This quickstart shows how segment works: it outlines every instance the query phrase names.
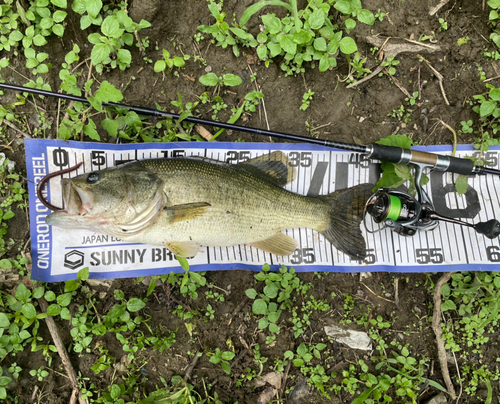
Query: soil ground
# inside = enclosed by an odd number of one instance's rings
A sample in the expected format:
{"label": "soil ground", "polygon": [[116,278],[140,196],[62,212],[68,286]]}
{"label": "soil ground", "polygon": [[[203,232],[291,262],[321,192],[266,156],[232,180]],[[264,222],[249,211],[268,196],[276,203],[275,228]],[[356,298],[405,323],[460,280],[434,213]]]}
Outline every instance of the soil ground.
{"label": "soil ground", "polygon": [[[385,76],[376,77],[354,89],[348,89],[342,79],[349,71],[345,59],[338,58],[338,68],[323,73],[311,68],[298,77],[285,77],[277,62],[267,67],[259,63],[253,49],[245,49],[246,54],[237,58],[230,49],[222,49],[205,40],[196,45],[192,38],[200,24],[214,24],[205,0],[128,0],[128,10],[134,20],[146,19],[153,25],[140,33],[151,42],[144,54],[134,48],[132,67],[123,72],[116,69],[105,74],[105,79],[124,91],[126,104],[153,107],[157,104],[174,112],[171,102],[181,93],[184,102],[195,102],[206,89],[197,79],[207,71],[237,74],[243,79],[243,85],[233,88],[224,95],[224,100],[230,108],[238,105],[242,97],[255,88],[250,79],[250,68],[263,92],[269,127],[277,131],[353,143],[369,144],[393,133],[407,134],[421,145],[451,144],[450,131],[435,122],[438,118],[458,130],[460,122],[478,118],[469,103],[475,94],[485,93],[485,85],[479,79],[481,69],[488,78],[498,76],[499,65],[482,55],[485,48],[494,49],[488,38],[491,31],[487,24],[489,9],[479,0],[452,0],[431,18],[428,10],[437,4],[437,0],[410,1],[364,0],[363,7],[374,12],[380,9],[389,15],[372,26],[358,24],[351,34],[363,55],[368,56],[367,68],[377,67],[367,36],[390,37],[397,43],[427,35],[440,47],[440,51],[422,55],[444,76],[444,89],[449,105],[445,101],[437,79],[413,52],[399,54],[395,77],[410,93],[421,90],[415,106],[408,107],[403,92]],[[140,314],[144,317],[151,316],[155,329],[176,331],[176,342],[163,353],[149,349],[139,352],[144,364],[141,375],[141,391],[150,392],[174,375],[184,375],[194,352],[232,351],[238,356],[246,346],[259,345],[261,356],[269,359],[263,364],[262,375],[269,373],[285,352],[302,343],[326,343],[329,355],[321,361],[327,372],[340,374],[360,359],[370,362],[371,353],[353,350],[328,339],[323,330],[325,325],[362,315],[365,306],[371,308],[371,319],[380,316],[392,326],[383,333],[390,333],[410,347],[412,355],[427,358],[426,377],[444,385],[438,362],[435,338],[429,320],[432,316],[432,287],[440,275],[377,273],[363,281],[358,274],[299,274],[300,281],[313,284],[308,294],[327,302],[328,311],[315,311],[305,333],[296,341],[289,312],[280,319],[281,332],[273,344],[266,344],[266,334],[257,328],[258,318],[252,314],[252,301],[245,298],[245,290],[258,286],[253,273],[245,271],[213,271],[205,276],[216,288],[209,289],[225,294],[225,302],[205,298],[208,287],[200,288],[196,300],[180,294],[175,286],[171,292],[176,300],[203,314],[209,303],[214,309],[214,318],[205,322],[201,316],[191,337],[184,323],[173,311],[178,305],[159,287]],[[248,353],[233,367],[230,377],[203,354],[193,370],[191,382],[199,392],[217,393],[223,403],[255,403],[264,389],[244,380],[248,368],[258,370],[254,356]],[[25,371],[10,391],[22,403],[68,403],[71,390],[58,357],[54,355],[50,375],[40,383]],[[118,362],[124,355],[121,345],[111,333],[93,340],[92,353],[81,355],[71,352],[72,363],[87,387],[97,392],[107,390],[111,383],[120,384],[128,379],[112,367],[96,376],[90,368],[97,359],[96,344],[103,345]],[[69,12],[65,37],[52,39],[50,57],[56,67],[76,42],[82,50],[81,60],[90,56],[90,47],[79,26],[79,15]],[[113,280],[110,287],[96,286],[91,289],[99,295],[97,310],[104,315],[115,302],[114,289],[123,290],[127,299],[146,296],[147,286],[132,279]],[[156,74],[144,57],[157,61],[163,48],[171,52],[202,56],[206,62],[206,67],[191,57],[178,76]],[[354,396],[343,391],[326,399],[312,388],[301,401],[291,394],[284,395],[285,402],[351,402]],[[15,240],[15,246],[24,245],[29,237],[25,212],[18,210],[7,235]],[[23,369],[37,369],[46,363],[42,354],[25,351],[1,365],[7,368],[14,360]],[[26,85],[24,62],[11,59],[11,69],[2,69],[2,80],[19,85]],[[9,128],[7,133],[15,140],[5,154],[24,170],[23,143]],[[223,9],[230,16],[239,16],[254,0],[225,0]],[[220,136],[223,141],[266,141],[270,140],[230,131]],[[263,108],[259,112],[243,117],[244,125],[266,128]],[[495,368],[499,345],[487,345],[488,355],[476,359]],[[293,364],[289,370],[286,387],[301,386],[301,373]],[[402,105],[410,115],[407,123],[387,116]],[[56,119],[57,100],[46,98],[39,103]],[[484,402],[486,395],[483,385],[476,394],[463,399],[469,403]],[[309,109],[300,111],[303,95],[309,89],[315,93]],[[71,340],[68,322],[59,321],[63,341],[69,346]],[[45,79],[54,90],[59,88],[58,73],[54,68]],[[438,393],[435,389],[422,386],[419,403]],[[86,300],[82,292],[69,308],[73,312]],[[259,20],[256,15],[248,25],[250,32],[257,33]],[[15,101],[13,93],[5,92],[0,101],[6,104]],[[351,310],[346,305],[345,295],[354,296],[355,308]],[[307,302],[305,295],[297,295],[295,304],[300,307]],[[262,11],[283,14],[283,9],[270,6]],[[439,17],[448,22],[448,29],[440,31]],[[50,336],[43,323],[40,335],[47,341]],[[89,74],[88,64],[80,67],[84,79]],[[56,137],[54,124],[46,133],[47,137]],[[200,105],[202,117],[210,118],[210,112]],[[230,117],[227,110],[218,115],[222,121]],[[464,136],[458,140],[462,143],[471,143],[472,139]],[[470,39],[459,47],[456,41],[466,37]],[[397,283],[400,302],[394,302]],[[498,384],[493,384],[494,397],[498,396]],[[354,321],[349,327],[363,331]],[[396,402],[406,402],[393,394]],[[39,392],[31,399],[36,385]],[[13,258],[17,251],[15,247],[11,251]],[[457,375],[452,365],[452,376]]]}

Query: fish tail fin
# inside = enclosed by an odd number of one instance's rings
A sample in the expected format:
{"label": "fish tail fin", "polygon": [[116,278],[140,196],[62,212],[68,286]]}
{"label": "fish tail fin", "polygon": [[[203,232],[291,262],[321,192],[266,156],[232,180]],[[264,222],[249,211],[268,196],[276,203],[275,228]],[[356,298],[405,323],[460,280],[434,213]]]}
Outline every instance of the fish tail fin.
{"label": "fish tail fin", "polygon": [[334,246],[339,250],[356,260],[363,260],[366,255],[366,243],[360,228],[361,223],[366,202],[373,193],[374,184],[362,184],[353,187],[337,191],[321,197],[327,201],[330,206],[329,223],[327,228],[320,233]]}

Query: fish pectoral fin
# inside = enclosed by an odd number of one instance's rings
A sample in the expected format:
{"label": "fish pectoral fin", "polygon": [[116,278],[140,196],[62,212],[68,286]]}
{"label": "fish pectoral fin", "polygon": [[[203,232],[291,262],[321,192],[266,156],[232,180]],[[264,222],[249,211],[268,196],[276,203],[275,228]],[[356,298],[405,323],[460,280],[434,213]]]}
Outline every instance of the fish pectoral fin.
{"label": "fish pectoral fin", "polygon": [[255,171],[259,170],[261,174],[266,174],[275,183],[280,186],[284,186],[293,181],[296,177],[296,170],[288,164],[289,160],[287,155],[280,151],[274,151],[274,152],[260,156],[238,164],[237,166],[249,168],[249,165]]}
{"label": "fish pectoral fin", "polygon": [[285,256],[289,255],[293,253],[297,246],[296,241],[280,232],[275,235],[265,240],[251,243],[248,244],[250,245],[275,255],[281,256]]}
{"label": "fish pectoral fin", "polygon": [[199,251],[200,251],[198,243],[192,241],[178,242],[173,241],[173,242],[166,243],[166,246],[174,255],[187,258],[196,256]]}
{"label": "fish pectoral fin", "polygon": [[205,214],[207,209],[211,204],[204,202],[198,202],[192,203],[170,206],[163,209],[169,214],[170,218],[170,223],[175,223],[175,222],[191,220],[201,216]]}

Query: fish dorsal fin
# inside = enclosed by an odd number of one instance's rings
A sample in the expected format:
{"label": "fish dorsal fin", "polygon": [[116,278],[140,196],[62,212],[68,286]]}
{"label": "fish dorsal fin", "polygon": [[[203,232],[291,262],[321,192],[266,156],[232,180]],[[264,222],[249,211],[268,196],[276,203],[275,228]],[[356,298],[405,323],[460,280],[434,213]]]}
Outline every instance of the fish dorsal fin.
{"label": "fish dorsal fin", "polygon": [[276,183],[281,186],[283,186],[293,181],[296,177],[296,170],[289,165],[289,160],[287,155],[280,151],[274,151],[274,152],[260,156],[238,164],[238,166],[253,171],[257,169],[261,172],[266,174]]}
{"label": "fish dorsal fin", "polygon": [[207,209],[211,204],[204,202],[195,202],[197,203],[192,203],[176,205],[164,208],[165,212],[169,215],[170,219],[170,223],[175,223],[175,222],[192,220],[205,214]]}
{"label": "fish dorsal fin", "polygon": [[282,256],[286,256],[292,254],[296,248],[297,244],[295,240],[284,234],[279,232],[273,236],[265,240],[256,242],[250,243],[250,245],[275,255]]}

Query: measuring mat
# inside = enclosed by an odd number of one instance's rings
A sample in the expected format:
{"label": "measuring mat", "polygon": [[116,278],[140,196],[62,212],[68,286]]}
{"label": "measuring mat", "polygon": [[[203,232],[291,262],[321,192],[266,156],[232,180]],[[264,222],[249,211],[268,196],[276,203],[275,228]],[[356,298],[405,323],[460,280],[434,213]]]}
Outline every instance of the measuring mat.
{"label": "measuring mat", "polygon": [[[116,278],[155,275],[183,271],[172,253],[165,247],[123,242],[117,238],[89,231],[64,229],[47,225],[44,220],[51,212],[36,197],[36,186],[47,174],[84,163],[77,171],[65,174],[65,178],[118,165],[132,160],[199,156],[235,164],[278,149],[288,155],[288,164],[297,169],[297,178],[284,188],[296,193],[310,196],[323,195],[341,189],[364,183],[376,183],[380,176],[380,162],[367,159],[364,155],[307,144],[221,143],[157,143],[121,145],[26,139],[27,170],[28,174],[32,252],[32,279],[51,282],[73,279],[81,268],[90,267],[90,278]],[[296,240],[299,246],[291,256],[276,256],[247,245],[228,247],[202,247],[201,252],[189,260],[191,270],[198,271],[242,269],[259,270],[265,262],[275,269],[282,265],[292,266],[298,271],[360,272],[382,271],[401,272],[428,272],[466,270],[494,270],[500,261],[500,248],[499,239],[490,240],[470,228],[443,222],[434,230],[418,232],[413,238],[400,236],[389,229],[373,232],[378,226],[367,216],[367,225],[360,224],[368,246],[365,261],[355,261],[337,250],[321,235],[311,229],[289,229],[283,232]],[[500,218],[500,177],[491,175],[470,177],[468,190],[462,197],[456,193],[454,183],[458,175],[436,171],[430,174],[430,182],[424,187],[438,213],[473,223]],[[60,177],[50,180],[43,193],[46,199],[55,206],[63,206]],[[493,168],[499,168],[499,147],[486,152],[486,158]],[[446,155],[451,154],[451,147],[431,146],[414,149]],[[470,156],[477,152],[470,145],[458,146],[456,157]]]}

